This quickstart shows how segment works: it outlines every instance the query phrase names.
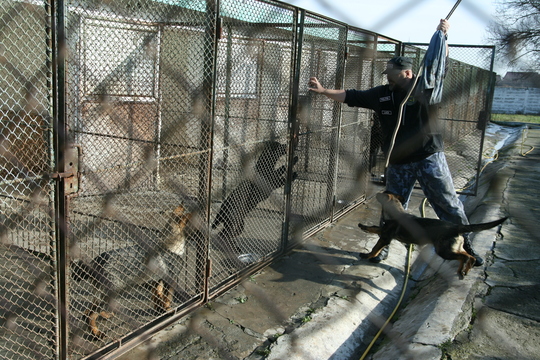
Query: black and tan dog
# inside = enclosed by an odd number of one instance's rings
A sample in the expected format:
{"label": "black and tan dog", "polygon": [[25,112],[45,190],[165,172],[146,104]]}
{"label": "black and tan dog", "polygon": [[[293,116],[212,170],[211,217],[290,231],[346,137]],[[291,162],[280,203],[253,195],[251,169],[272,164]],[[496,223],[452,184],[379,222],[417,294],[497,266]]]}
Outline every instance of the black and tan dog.
{"label": "black and tan dog", "polygon": [[[285,185],[286,181],[286,172],[287,168],[284,164],[276,169],[276,165],[280,158],[287,154],[287,145],[274,141],[266,141],[255,165],[255,175],[254,179],[247,179],[242,181],[238,185],[224,200],[212,224],[212,229],[216,229],[222,223],[223,227],[219,233],[217,239],[222,243],[217,245],[222,248],[234,252],[239,252],[235,239],[244,231],[246,217],[252,211],[262,202],[269,198],[273,191]],[[293,158],[293,165],[297,163],[298,157]],[[297,176],[296,171],[293,175],[293,181]]]}
{"label": "black and tan dog", "polygon": [[422,218],[406,213],[402,205],[403,199],[399,196],[388,193],[378,193],[376,197],[383,207],[383,223],[382,227],[357,224],[362,230],[379,235],[379,240],[375,245],[370,253],[359,255],[363,258],[372,258],[377,256],[385,246],[389,245],[392,239],[396,239],[404,243],[422,245],[433,244],[436,253],[445,260],[456,260],[460,262],[458,272],[460,277],[466,275],[475,263],[475,258],[466,252],[463,245],[464,241],[462,234],[490,229],[504,222],[507,218],[502,218],[498,220],[486,223],[465,225],[460,225],[432,218]]}
{"label": "black and tan dog", "polygon": [[143,285],[143,289],[149,289],[155,310],[162,312],[170,310],[172,305],[174,290],[178,285],[175,279],[185,251],[186,241],[186,226],[192,215],[182,206],[178,206],[172,213],[163,234],[165,239],[155,242],[141,242],[134,245],[107,251],[97,256],[88,264],[81,262],[73,262],[71,266],[73,279],[77,281],[88,280],[94,289],[95,298],[92,307],[85,311],[86,321],[89,326],[91,335],[96,338],[103,338],[105,334],[99,329],[98,318],[109,318],[114,315],[112,311],[107,311],[111,300],[122,296],[122,293],[131,291],[137,286]]}

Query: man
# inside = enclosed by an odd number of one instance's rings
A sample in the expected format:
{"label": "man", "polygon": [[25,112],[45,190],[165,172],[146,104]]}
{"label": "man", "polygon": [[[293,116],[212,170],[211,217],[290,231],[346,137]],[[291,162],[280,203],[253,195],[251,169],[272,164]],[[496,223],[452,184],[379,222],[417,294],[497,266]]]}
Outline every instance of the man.
{"label": "man", "polygon": [[[406,57],[398,56],[388,61],[386,70],[382,73],[387,75],[388,84],[363,91],[355,90],[333,90],[324,88],[315,77],[310,78],[308,86],[309,90],[324,95],[333,100],[344,103],[352,107],[360,107],[374,110],[378,114],[383,137],[382,149],[388,159],[388,166],[386,172],[386,191],[403,196],[406,209],[415,183],[417,179],[425,195],[440,219],[454,223],[469,224],[461,202],[457,196],[443,150],[443,139],[438,127],[436,109],[431,98],[433,89],[428,89],[418,86],[414,87],[417,79],[412,70],[412,60]],[[465,236],[465,250],[476,258],[476,266],[482,265],[484,261],[473,249],[469,237]],[[449,21],[442,19],[437,28],[445,38],[449,27]],[[388,246],[378,256],[369,260],[373,262],[380,262],[388,257]],[[447,54],[446,42],[442,41],[435,44],[441,48],[427,50],[433,52],[442,51]],[[398,132],[394,140],[394,132],[399,120],[401,120]],[[402,112],[400,110],[402,101],[408,98]],[[445,76],[443,72],[436,76]]]}

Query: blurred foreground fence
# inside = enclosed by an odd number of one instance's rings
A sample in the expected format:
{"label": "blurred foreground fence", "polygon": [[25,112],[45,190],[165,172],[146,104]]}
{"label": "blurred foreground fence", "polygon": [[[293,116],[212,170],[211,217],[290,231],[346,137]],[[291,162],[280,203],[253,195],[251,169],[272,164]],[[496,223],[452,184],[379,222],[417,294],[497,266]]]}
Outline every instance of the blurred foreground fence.
{"label": "blurred foreground fence", "polygon": [[[384,83],[384,63],[395,54],[406,54],[420,63],[426,44],[406,44],[275,1],[200,0],[46,1],[3,0],[0,4],[0,227],[2,262],[0,266],[0,352],[5,359],[96,358],[138,341],[207,302],[369,197],[368,182],[384,180],[383,161],[372,111],[346,107],[307,92],[308,77],[317,76],[326,87],[362,89]],[[466,186],[479,170],[484,126],[489,114],[493,88],[492,47],[454,46],[441,109],[449,163],[461,192],[472,194],[477,190]]]}

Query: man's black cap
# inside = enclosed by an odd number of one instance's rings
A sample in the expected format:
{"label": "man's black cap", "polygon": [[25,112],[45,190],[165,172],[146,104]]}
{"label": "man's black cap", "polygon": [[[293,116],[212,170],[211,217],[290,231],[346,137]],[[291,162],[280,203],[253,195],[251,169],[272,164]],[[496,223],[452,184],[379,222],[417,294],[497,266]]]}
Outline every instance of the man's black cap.
{"label": "man's black cap", "polygon": [[412,68],[413,62],[411,58],[400,56],[398,56],[391,59],[387,62],[387,67],[385,71],[383,71],[383,74],[387,74],[390,71],[395,70],[399,71],[406,70],[411,70]]}

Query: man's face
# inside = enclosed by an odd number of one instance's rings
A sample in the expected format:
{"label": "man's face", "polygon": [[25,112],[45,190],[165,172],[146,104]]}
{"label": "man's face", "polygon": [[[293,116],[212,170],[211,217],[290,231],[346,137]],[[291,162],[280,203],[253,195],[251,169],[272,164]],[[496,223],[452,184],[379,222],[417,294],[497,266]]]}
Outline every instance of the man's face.
{"label": "man's face", "polygon": [[391,70],[386,74],[389,85],[389,89],[392,91],[397,91],[406,89],[412,74],[411,74],[410,70]]}

